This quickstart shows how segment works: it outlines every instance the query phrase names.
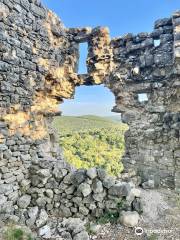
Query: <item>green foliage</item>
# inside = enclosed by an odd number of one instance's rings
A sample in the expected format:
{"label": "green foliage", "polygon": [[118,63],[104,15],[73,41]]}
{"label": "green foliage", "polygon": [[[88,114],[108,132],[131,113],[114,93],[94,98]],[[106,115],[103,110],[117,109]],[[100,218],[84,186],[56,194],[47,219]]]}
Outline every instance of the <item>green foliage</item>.
{"label": "green foliage", "polygon": [[24,233],[23,232],[21,229],[12,229],[9,235],[10,239],[13,239],[22,240],[23,238]]}
{"label": "green foliage", "polygon": [[97,219],[97,223],[99,224],[103,224],[101,225],[109,223],[113,224],[117,223],[117,221],[119,217],[119,213],[117,212],[113,212],[107,211],[109,212],[105,212],[101,217]]}
{"label": "green foliage", "polygon": [[27,236],[27,240],[34,240],[36,239],[33,239],[31,235],[29,233]]}
{"label": "green foliage", "polygon": [[158,240],[158,238],[157,234],[154,233],[148,237],[148,240]]}
{"label": "green foliage", "polygon": [[121,214],[121,211],[124,210],[125,205],[126,201],[125,199],[121,199],[121,200],[117,202],[117,210],[115,211],[106,211],[102,216],[97,219],[97,223],[100,224],[104,224],[109,223],[113,224],[117,223],[118,220]]}
{"label": "green foliage", "polygon": [[31,235],[25,232],[25,231],[18,227],[13,226],[9,226],[6,231],[5,233],[4,240],[34,240]]}
{"label": "green foliage", "polygon": [[176,204],[179,210],[180,208],[180,195],[179,193],[176,197]]}
{"label": "green foliage", "polygon": [[89,235],[94,235],[94,233],[91,229],[91,223],[89,222],[84,226],[86,227],[86,231],[87,231]]}
{"label": "green foliage", "polygon": [[127,126],[125,124],[119,123],[114,122],[108,119],[94,116],[84,116],[80,117],[61,117],[55,120],[54,124],[56,129],[60,132],[60,144],[64,152],[65,159],[77,168],[83,168],[87,169],[93,167],[97,167],[104,168],[111,175],[117,175],[123,170],[123,166],[120,160],[124,152],[124,133],[127,129]]}
{"label": "green foliage", "polygon": [[126,209],[126,201],[127,200],[123,199],[117,203],[117,208],[119,211],[120,213],[121,211]]}

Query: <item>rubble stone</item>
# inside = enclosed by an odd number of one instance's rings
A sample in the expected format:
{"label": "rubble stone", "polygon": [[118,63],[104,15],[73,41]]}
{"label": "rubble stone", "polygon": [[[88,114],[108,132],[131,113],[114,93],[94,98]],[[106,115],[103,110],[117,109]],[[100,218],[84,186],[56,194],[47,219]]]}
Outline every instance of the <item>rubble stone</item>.
{"label": "rubble stone", "polygon": [[138,223],[139,219],[139,215],[138,213],[134,211],[135,212],[126,211],[128,212],[122,211],[121,213],[120,220],[119,218],[120,223],[124,225],[124,226],[131,227],[135,227]]}

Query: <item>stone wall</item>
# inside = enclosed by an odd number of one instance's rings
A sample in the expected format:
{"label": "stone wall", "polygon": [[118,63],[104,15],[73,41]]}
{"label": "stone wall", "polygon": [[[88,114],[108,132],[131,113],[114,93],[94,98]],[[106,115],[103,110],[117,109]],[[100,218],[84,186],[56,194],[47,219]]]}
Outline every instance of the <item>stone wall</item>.
{"label": "stone wall", "polygon": [[80,42],[87,42],[89,47],[88,60],[87,58],[88,74],[79,76],[85,80],[84,84],[96,84],[103,83],[114,93],[116,100],[116,105],[112,110],[122,114],[123,121],[129,125],[129,131],[125,134],[126,142],[126,153],[123,159],[125,170],[135,169],[142,179],[146,186],[150,180],[155,187],[161,186],[175,188],[178,192],[180,187],[179,156],[180,144],[179,140],[180,118],[180,102],[179,98],[180,94],[179,86],[180,84],[179,77],[180,71],[179,67],[180,31],[180,13],[176,12],[171,18],[160,19],[155,22],[154,29],[152,33],[127,34],[122,37],[110,40],[107,28],[97,28],[90,30],[86,36],[82,38],[78,36],[76,39],[81,39]]}
{"label": "stone wall", "polygon": [[22,194],[22,190],[31,184],[29,178],[29,167],[35,162],[45,159],[61,161],[62,159],[60,152],[56,147],[52,133],[49,134],[47,124],[50,116],[59,114],[57,110],[58,103],[61,102],[63,97],[70,97],[74,89],[76,80],[73,82],[71,74],[77,67],[77,58],[72,56],[78,56],[78,50],[69,39],[71,36],[67,34],[63,25],[54,14],[42,7],[40,3],[36,1],[26,1],[1,1],[0,6],[0,87],[0,164],[1,169],[0,172],[1,219],[6,218],[15,213],[17,200]]}
{"label": "stone wall", "polygon": [[[116,105],[112,111],[122,113],[123,121],[129,124],[129,130],[126,134],[126,153],[123,159],[126,171],[137,170],[134,175],[139,174],[142,178],[141,184],[145,187],[162,186],[180,189],[180,146],[179,142],[180,116],[179,100],[180,48],[180,12],[175,13],[171,18],[156,21],[154,31],[150,33],[141,33],[137,35],[128,34],[123,37],[111,39],[107,28],[102,27],[94,28],[65,28],[62,23],[55,14],[44,8],[38,0],[1,0],[0,5],[0,218],[4,220],[11,218],[22,221],[27,214],[17,203],[24,195],[31,207],[43,204],[40,208],[50,212],[59,207],[54,198],[53,203],[48,201],[38,200],[41,195],[47,194],[67,197],[61,190],[65,191],[62,186],[58,185],[59,191],[52,193],[47,181],[36,182],[36,171],[42,172],[41,177],[45,177],[47,167],[42,167],[45,162],[53,165],[48,168],[58,165],[60,169],[66,169],[73,174],[71,167],[66,164],[57,143],[55,133],[50,124],[54,116],[60,115],[59,105],[64,99],[73,97],[76,86],[83,85],[105,84],[114,94],[116,99]],[[88,42],[87,74],[78,75],[79,47],[80,42]],[[142,93],[147,94],[147,101],[140,102],[137,96]],[[161,41],[158,47],[153,41],[158,39]],[[91,185],[91,180],[86,179],[85,183]],[[108,192],[107,188],[103,186],[103,191]]]}
{"label": "stone wall", "polygon": [[[179,190],[179,146],[180,148],[179,139],[180,104],[179,97],[179,71],[178,44],[179,34],[178,32],[179,16],[177,12],[172,18],[159,20],[155,22],[155,27],[153,33],[141,33],[135,36],[129,34],[121,38],[113,39],[111,43],[113,50],[113,58],[115,66],[107,83],[112,90],[116,97],[116,105],[113,111],[122,113],[123,121],[129,124],[129,130],[126,134],[126,154],[124,157],[124,163],[127,169],[131,168],[136,169],[142,175],[143,181],[154,180],[156,186],[162,185],[172,187],[176,186]],[[147,98],[143,101],[139,101],[140,94],[145,94]],[[156,46],[157,40],[159,40],[159,45]]]}
{"label": "stone wall", "polygon": [[124,182],[113,177],[108,176],[104,170],[93,168],[87,170],[73,170],[73,171],[66,167],[62,168],[61,165],[47,161],[41,161],[30,168],[31,187],[28,188],[26,192],[31,198],[31,204],[40,208],[43,208],[47,211],[49,215],[55,216],[74,217],[83,219],[87,217],[91,219],[102,217],[105,212],[113,212],[115,213],[121,210],[137,210],[139,213],[142,210],[138,198],[140,198],[140,190],[136,189],[134,182]]}

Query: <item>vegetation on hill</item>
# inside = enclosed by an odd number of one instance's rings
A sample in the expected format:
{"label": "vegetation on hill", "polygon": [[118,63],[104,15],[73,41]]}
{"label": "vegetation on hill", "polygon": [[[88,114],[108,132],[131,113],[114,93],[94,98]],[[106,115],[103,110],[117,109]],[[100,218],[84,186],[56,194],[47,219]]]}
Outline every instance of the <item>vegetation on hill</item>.
{"label": "vegetation on hill", "polygon": [[113,175],[117,175],[123,170],[123,166],[120,160],[124,152],[124,133],[127,129],[127,125],[121,123],[110,119],[110,118],[89,115],[87,116],[73,117],[69,116],[63,117],[58,117],[55,119],[53,124],[58,131],[60,140],[60,144],[64,151],[64,155],[67,161],[73,165],[77,168],[83,168],[87,169],[95,166],[105,168],[109,174]]}
{"label": "vegetation on hill", "polygon": [[58,131],[61,136],[63,136],[63,135],[75,132],[99,129],[105,128],[109,128],[117,126],[118,127],[121,125],[117,122],[112,121],[110,117],[102,117],[91,115],[84,115],[82,116],[66,116],[56,117],[53,123],[55,127]]}

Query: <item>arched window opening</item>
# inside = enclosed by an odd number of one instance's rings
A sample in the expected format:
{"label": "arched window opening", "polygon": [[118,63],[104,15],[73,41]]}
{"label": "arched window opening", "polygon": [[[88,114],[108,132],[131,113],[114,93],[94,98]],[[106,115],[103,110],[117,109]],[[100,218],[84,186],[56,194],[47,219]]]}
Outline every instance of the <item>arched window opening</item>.
{"label": "arched window opening", "polygon": [[78,74],[86,74],[87,72],[87,66],[86,62],[88,54],[88,43],[86,42],[82,43],[80,43],[79,46],[79,61]]}

